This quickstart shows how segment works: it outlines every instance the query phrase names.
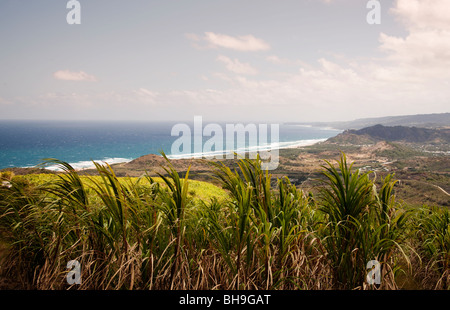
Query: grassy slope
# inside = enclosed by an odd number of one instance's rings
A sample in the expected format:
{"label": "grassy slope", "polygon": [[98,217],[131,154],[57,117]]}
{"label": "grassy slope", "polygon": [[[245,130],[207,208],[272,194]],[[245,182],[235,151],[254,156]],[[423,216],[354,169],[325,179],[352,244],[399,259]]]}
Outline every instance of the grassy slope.
{"label": "grassy slope", "polygon": [[[227,193],[221,188],[211,183],[202,181],[193,180],[189,180],[189,189],[188,193],[191,198],[200,200],[207,201],[214,197],[218,199],[219,201],[224,199],[227,197]],[[21,179],[26,180],[35,185],[42,185],[46,183],[51,183],[59,178],[57,174],[29,174],[27,175],[15,176],[16,179]],[[81,178],[87,187],[89,187],[93,185],[91,178],[98,181],[102,178],[99,176],[81,176]],[[136,182],[140,179],[137,177],[117,177],[122,182]],[[154,180],[162,184],[162,179],[158,177],[155,177]],[[147,179],[143,178],[139,182],[147,183]]]}

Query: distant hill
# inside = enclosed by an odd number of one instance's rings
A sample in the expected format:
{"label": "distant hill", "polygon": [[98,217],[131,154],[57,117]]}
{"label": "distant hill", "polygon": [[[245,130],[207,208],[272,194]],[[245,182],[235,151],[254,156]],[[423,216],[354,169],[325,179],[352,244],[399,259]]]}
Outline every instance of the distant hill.
{"label": "distant hill", "polygon": [[401,126],[386,126],[379,124],[376,125],[357,130],[347,130],[335,137],[328,139],[332,142],[356,144],[364,144],[371,143],[383,140],[384,141],[399,141],[411,143],[436,144],[450,144],[450,129],[435,129]]}
{"label": "distant hill", "polygon": [[310,125],[322,127],[332,127],[338,129],[361,129],[367,127],[373,126],[378,124],[386,126],[400,126],[428,128],[450,128],[450,113],[439,113],[435,114],[422,114],[416,115],[394,116],[375,118],[367,118],[341,122],[324,122],[304,123],[300,123],[306,125]]}
{"label": "distant hill", "polygon": [[357,130],[348,130],[348,133],[359,135],[367,135],[373,138],[389,141],[401,141],[415,143],[450,143],[450,129],[432,129],[415,127],[399,126],[384,126],[379,124],[377,125]]}

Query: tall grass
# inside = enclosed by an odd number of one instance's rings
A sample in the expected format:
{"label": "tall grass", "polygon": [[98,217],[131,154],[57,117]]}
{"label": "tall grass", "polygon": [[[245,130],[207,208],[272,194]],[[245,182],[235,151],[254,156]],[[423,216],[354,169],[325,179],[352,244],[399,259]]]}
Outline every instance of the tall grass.
{"label": "tall grass", "polygon": [[[249,282],[248,278],[253,278],[252,282],[263,288],[319,288],[320,284],[311,279],[307,280],[306,274],[310,271],[310,264],[321,258],[320,253],[309,243],[314,243],[313,232],[311,228],[315,219],[310,218],[314,213],[313,207],[309,205],[305,194],[290,183],[288,178],[277,179],[275,187],[271,186],[272,177],[268,172],[261,169],[261,162],[258,157],[255,161],[244,159],[240,160],[237,171],[233,171],[228,167],[220,163],[213,164],[218,178],[230,193],[230,199],[227,204],[229,220],[221,222],[216,216],[212,218],[212,225],[219,240],[223,240],[223,231],[230,231],[228,242],[218,243],[219,251],[230,253],[230,249],[234,249],[234,260],[227,253],[227,261],[236,263],[230,269],[236,273],[238,281],[242,277],[245,283]],[[328,272],[324,269],[320,269],[324,273]],[[242,275],[237,271],[242,269]],[[241,288],[252,288],[245,286]]]}
{"label": "tall grass", "polygon": [[424,286],[429,289],[438,288],[450,290],[450,213],[449,209],[430,207],[424,207],[419,210],[419,215],[417,221],[418,230],[417,232],[419,244],[419,250],[424,263],[425,276],[422,280]]}
{"label": "tall grass", "polygon": [[392,180],[393,176],[389,175],[383,180],[380,190],[377,191],[374,181],[370,179],[371,172],[362,173],[358,170],[352,172],[352,165],[348,166],[345,154],[342,154],[337,167],[328,162],[323,171],[325,186],[321,188],[321,196],[322,204],[319,209],[326,214],[326,224],[323,228],[322,234],[328,258],[333,269],[335,285],[340,288],[348,289],[363,286],[367,272],[364,267],[371,260],[380,261],[383,287],[395,287],[393,273],[398,267],[392,259],[396,250],[405,253],[401,243],[405,238],[406,213],[397,208],[393,194],[393,188],[396,181]]}
{"label": "tall grass", "polygon": [[[261,160],[240,159],[234,171],[221,162],[211,162],[212,171],[228,194],[225,200],[213,197],[209,200],[198,199],[190,189],[189,170],[182,179],[166,155],[162,154],[167,163],[157,179],[144,174],[141,178],[118,178],[110,166],[96,163],[97,177],[82,177],[67,163],[50,158],[46,163],[60,166],[63,173],[45,183],[37,185],[22,177],[10,177],[11,187],[0,187],[0,234],[2,243],[8,248],[1,265],[1,276],[17,279],[23,288],[52,289],[355,289],[395,289],[399,261],[409,262],[406,238],[413,238],[420,247],[417,251],[437,277],[436,288],[448,288],[448,213],[433,210],[432,217],[425,212],[414,214],[419,230],[409,236],[405,229],[412,213],[405,212],[395,200],[394,189],[396,182],[391,174],[377,183],[373,174],[354,171],[343,153],[336,165],[325,161],[320,196],[314,197],[291,184],[287,177],[275,178],[261,168]],[[368,286],[365,281],[367,262],[375,259],[381,263],[382,285]],[[68,285],[66,264],[71,260],[79,260],[81,267],[81,284]]]}

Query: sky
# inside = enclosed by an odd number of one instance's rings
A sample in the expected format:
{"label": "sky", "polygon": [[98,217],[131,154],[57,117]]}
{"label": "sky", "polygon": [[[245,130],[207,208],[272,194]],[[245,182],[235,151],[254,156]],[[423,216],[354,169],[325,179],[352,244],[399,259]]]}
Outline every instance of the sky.
{"label": "sky", "polygon": [[80,0],[80,24],[68,24],[67,15],[72,11],[65,0],[42,0],[32,1],[0,0],[0,119],[67,120],[134,120],[144,121],[167,120],[191,120],[197,115],[208,121],[302,122],[352,120],[358,118],[450,112],[450,0],[380,0],[380,24],[367,23],[367,16],[373,9],[366,0],[135,0]]}

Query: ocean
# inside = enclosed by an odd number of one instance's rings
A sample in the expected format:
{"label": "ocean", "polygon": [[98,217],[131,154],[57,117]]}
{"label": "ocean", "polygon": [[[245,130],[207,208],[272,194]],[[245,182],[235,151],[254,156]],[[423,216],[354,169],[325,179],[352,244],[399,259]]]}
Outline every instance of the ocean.
{"label": "ocean", "polygon": [[[91,161],[113,163],[127,162],[144,155],[151,154],[159,154],[163,150],[169,157],[176,158],[188,158],[194,156],[193,151],[181,154],[171,154],[172,144],[180,137],[171,135],[172,129],[176,122],[168,122],[84,121],[0,121],[0,169],[12,167],[33,167],[43,162],[44,158],[55,158],[69,163],[76,169],[90,168],[94,165]],[[267,139],[268,147],[286,148],[313,144],[336,135],[342,131],[336,129],[284,124],[279,124],[279,142],[274,141],[269,134]],[[247,141],[246,150],[251,149],[252,143]],[[193,136],[194,130],[192,122],[185,124],[191,127]],[[225,123],[219,123],[225,133]],[[211,138],[203,137],[203,143]],[[56,167],[48,166],[47,169],[56,169]],[[203,126],[209,125],[205,121]],[[195,138],[192,136],[192,144]],[[243,150],[234,149],[238,152]],[[267,124],[270,129],[270,123]]]}

